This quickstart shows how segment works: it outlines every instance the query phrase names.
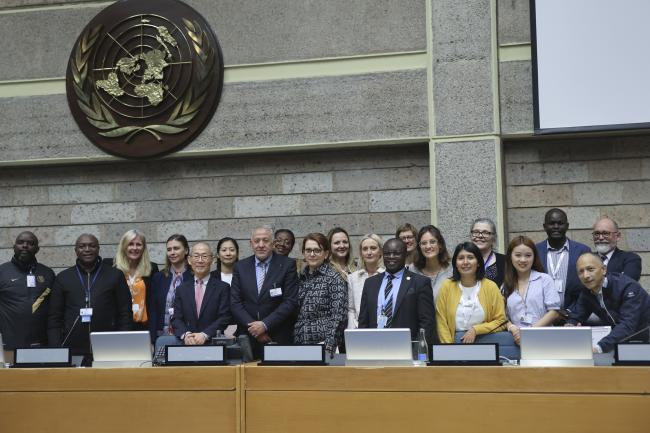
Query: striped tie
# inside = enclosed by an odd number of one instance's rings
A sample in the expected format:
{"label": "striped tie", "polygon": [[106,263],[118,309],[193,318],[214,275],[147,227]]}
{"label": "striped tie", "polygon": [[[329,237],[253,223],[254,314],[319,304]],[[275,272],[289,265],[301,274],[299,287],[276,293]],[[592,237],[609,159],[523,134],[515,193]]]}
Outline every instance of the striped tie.
{"label": "striped tie", "polygon": [[266,263],[260,261],[257,265],[256,271],[256,275],[258,294],[261,292],[264,282],[266,270]]}
{"label": "striped tie", "polygon": [[385,327],[388,328],[390,327],[392,321],[393,311],[392,290],[393,286],[392,281],[394,277],[393,275],[387,273],[387,277],[388,281],[385,288],[384,293],[385,304],[383,309],[383,313],[386,318],[386,323]]}

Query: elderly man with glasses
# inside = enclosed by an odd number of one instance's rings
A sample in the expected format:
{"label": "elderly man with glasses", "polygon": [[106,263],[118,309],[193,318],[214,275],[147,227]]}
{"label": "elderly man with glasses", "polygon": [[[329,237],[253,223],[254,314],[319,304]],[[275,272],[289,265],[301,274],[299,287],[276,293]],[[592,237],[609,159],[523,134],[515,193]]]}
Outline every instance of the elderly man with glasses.
{"label": "elderly man with glasses", "polygon": [[642,267],[642,261],[640,256],[632,252],[620,250],[617,245],[622,236],[617,223],[610,218],[605,217],[600,219],[594,224],[592,233],[595,249],[606,267],[608,272],[624,274],[629,277],[637,281],[640,279]]}

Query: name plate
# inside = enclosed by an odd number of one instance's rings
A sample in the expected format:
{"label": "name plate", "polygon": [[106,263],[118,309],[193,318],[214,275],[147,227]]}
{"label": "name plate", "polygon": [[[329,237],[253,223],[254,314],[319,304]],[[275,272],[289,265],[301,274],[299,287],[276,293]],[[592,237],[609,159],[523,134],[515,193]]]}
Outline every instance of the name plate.
{"label": "name plate", "polygon": [[324,345],[283,345],[272,344],[263,346],[262,361],[258,364],[263,365],[325,365],[325,349]]}
{"label": "name plate", "polygon": [[477,343],[475,344],[434,344],[432,347],[432,355],[430,365],[500,365],[499,361],[498,344],[489,344]]}
{"label": "name plate", "polygon": [[615,360],[615,365],[650,365],[650,343],[622,343],[616,345]]}
{"label": "name plate", "polygon": [[71,360],[70,348],[44,347],[38,347],[36,348],[16,348],[14,354],[14,363],[13,367],[20,368],[24,367],[33,368],[72,367]]}
{"label": "name plate", "polygon": [[217,345],[203,345],[199,346],[177,345],[169,345],[165,347],[165,365],[221,365],[226,364],[225,350],[225,346]]}

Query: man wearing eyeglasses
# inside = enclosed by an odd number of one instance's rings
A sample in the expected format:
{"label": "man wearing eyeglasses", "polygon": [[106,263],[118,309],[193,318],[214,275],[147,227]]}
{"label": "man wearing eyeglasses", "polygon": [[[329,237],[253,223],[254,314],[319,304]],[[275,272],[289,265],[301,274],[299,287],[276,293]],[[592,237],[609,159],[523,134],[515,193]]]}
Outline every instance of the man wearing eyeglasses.
{"label": "man wearing eyeglasses", "polygon": [[238,326],[237,335],[250,335],[254,358],[260,358],[263,344],[274,342],[281,344],[293,344],[293,330],[297,308],[297,274],[294,259],[273,252],[273,229],[269,226],[263,226],[254,229],[251,234],[250,244],[254,254],[235,263],[231,288],[231,312]]}
{"label": "man wearing eyeglasses", "polygon": [[194,275],[192,280],[184,282],[177,288],[176,292],[172,322],[176,337],[180,338],[185,345],[203,345],[216,335],[217,331],[224,331],[231,322],[230,305],[230,288],[228,284],[216,278],[211,277],[210,271],[213,260],[213,254],[209,245],[203,242],[193,244],[189,259]]}
{"label": "man wearing eyeglasses", "polygon": [[639,282],[642,268],[642,264],[641,257],[635,253],[620,250],[617,246],[618,241],[622,238],[618,226],[616,222],[610,218],[605,217],[600,219],[594,224],[592,235],[596,251],[607,268],[607,272],[621,273]]}

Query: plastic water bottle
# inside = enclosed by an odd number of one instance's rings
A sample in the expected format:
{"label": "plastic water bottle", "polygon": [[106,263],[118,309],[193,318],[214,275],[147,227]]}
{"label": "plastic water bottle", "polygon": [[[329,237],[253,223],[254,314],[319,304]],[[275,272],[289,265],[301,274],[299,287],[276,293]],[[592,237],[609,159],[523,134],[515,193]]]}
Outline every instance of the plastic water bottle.
{"label": "plastic water bottle", "polygon": [[419,331],[418,346],[418,361],[427,363],[429,359],[428,352],[428,346],[425,335],[425,330],[421,327]]}

